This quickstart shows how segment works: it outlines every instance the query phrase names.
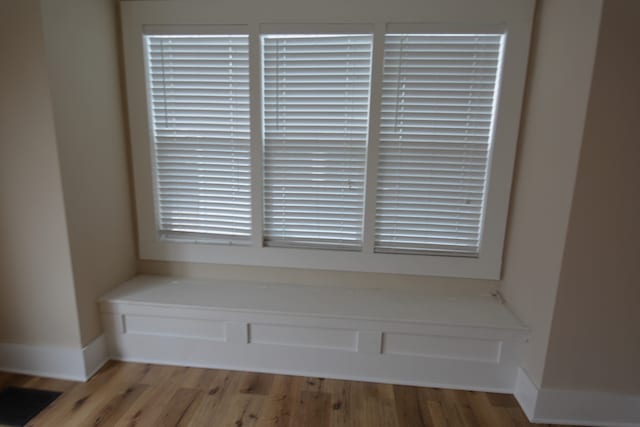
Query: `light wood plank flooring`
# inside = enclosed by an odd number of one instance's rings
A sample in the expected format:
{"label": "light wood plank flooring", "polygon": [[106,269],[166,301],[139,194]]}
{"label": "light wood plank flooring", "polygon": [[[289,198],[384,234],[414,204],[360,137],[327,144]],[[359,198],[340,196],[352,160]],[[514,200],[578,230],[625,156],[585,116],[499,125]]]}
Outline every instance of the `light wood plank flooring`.
{"label": "light wood plank flooring", "polygon": [[81,383],[12,374],[0,373],[0,388],[11,385],[16,386],[62,391],[63,395],[31,422],[30,426],[226,426],[234,427],[267,426],[311,427],[320,426],[404,427],[433,426],[531,426],[511,395],[426,388],[326,379],[132,363],[109,362],[89,382]]}

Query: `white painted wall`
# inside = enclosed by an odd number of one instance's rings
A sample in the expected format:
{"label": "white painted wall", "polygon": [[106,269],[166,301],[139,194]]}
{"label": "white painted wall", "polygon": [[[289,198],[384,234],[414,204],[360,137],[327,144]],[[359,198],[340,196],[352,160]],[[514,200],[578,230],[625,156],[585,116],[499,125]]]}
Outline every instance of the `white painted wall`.
{"label": "white painted wall", "polygon": [[0,172],[0,342],[6,343],[64,347],[80,347],[80,336],[63,196],[47,72],[39,3],[35,0],[2,0],[0,4],[0,49],[2,60],[0,68]]}
{"label": "white painted wall", "polygon": [[102,333],[97,304],[97,297],[135,273],[136,258],[118,48],[117,4],[112,0],[91,1],[1,0],[0,5],[0,50],[3,60],[0,69],[0,228],[0,342],[30,346],[79,347],[89,344]]}
{"label": "white painted wall", "polygon": [[528,85],[520,136],[520,142],[508,229],[503,274],[502,290],[509,306],[531,330],[531,337],[522,365],[537,387],[541,384],[559,277],[579,156],[582,140],[596,48],[601,6],[601,0],[539,1],[530,64]]}
{"label": "white painted wall", "polygon": [[634,394],[640,398],[640,232],[640,137],[638,133],[638,121],[640,117],[640,53],[637,42],[640,38],[640,1],[607,0],[604,4],[601,27],[584,137],[570,219],[542,384],[546,388],[569,390],[584,390]]}
{"label": "white painted wall", "polygon": [[119,63],[119,30],[117,22],[117,6],[115,0],[41,0],[47,63],[58,147],[74,279],[79,313],[82,342],[85,346],[102,333],[96,300],[109,289],[129,278],[135,273],[136,255],[127,154],[127,141],[124,117]]}

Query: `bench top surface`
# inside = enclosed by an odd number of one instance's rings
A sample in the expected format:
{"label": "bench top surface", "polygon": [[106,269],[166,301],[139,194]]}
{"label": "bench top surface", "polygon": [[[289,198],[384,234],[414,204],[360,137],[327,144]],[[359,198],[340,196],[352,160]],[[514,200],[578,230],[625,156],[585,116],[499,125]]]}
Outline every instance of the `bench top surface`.
{"label": "bench top surface", "polygon": [[492,296],[441,296],[413,290],[402,290],[355,288],[348,288],[332,286],[315,286],[208,279],[204,280],[139,275],[115,288],[100,299],[104,312],[110,305],[129,304],[176,306],[188,308],[214,309],[310,316],[351,318],[372,320],[410,322],[447,325],[509,329],[522,331],[527,330],[505,305],[501,304]]}

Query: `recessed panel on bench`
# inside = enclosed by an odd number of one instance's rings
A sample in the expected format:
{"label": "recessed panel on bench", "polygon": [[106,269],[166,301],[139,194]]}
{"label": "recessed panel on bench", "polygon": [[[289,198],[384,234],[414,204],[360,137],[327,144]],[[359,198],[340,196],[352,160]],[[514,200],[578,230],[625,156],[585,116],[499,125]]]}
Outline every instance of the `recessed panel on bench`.
{"label": "recessed panel on bench", "polygon": [[130,315],[123,316],[123,325],[125,333],[171,336],[187,338],[198,338],[210,340],[225,340],[224,322],[216,321],[201,319],[196,319]]}
{"label": "recessed panel on bench", "polygon": [[383,353],[390,354],[457,359],[499,363],[501,345],[501,341],[471,338],[447,336],[404,334],[397,333],[385,333],[383,336]]}
{"label": "recessed panel on bench", "polygon": [[323,348],[327,348],[354,351],[356,350],[357,338],[356,331],[350,330],[327,328],[319,328],[303,327],[287,325],[261,324],[250,324],[250,343],[273,344],[302,347]]}

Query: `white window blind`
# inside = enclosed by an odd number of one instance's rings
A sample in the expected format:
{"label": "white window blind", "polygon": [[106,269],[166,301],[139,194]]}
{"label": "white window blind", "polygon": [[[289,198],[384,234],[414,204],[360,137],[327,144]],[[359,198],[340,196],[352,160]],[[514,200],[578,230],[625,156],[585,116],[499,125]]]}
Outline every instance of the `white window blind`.
{"label": "white window blind", "polygon": [[153,167],[157,227],[162,237],[192,240],[218,241],[222,243],[247,243],[251,233],[250,177],[249,91],[248,35],[146,35],[145,40],[147,56],[147,72],[153,132]]}
{"label": "white window blind", "polygon": [[314,247],[338,249],[360,249],[362,242],[363,204],[371,69],[372,35],[264,35],[263,49],[264,175],[264,242],[270,246]]}
{"label": "white window blind", "polygon": [[388,34],[385,39],[382,108],[379,146],[375,251],[393,253],[427,253],[469,256],[478,256],[491,140],[491,133],[502,40],[502,34]]}

